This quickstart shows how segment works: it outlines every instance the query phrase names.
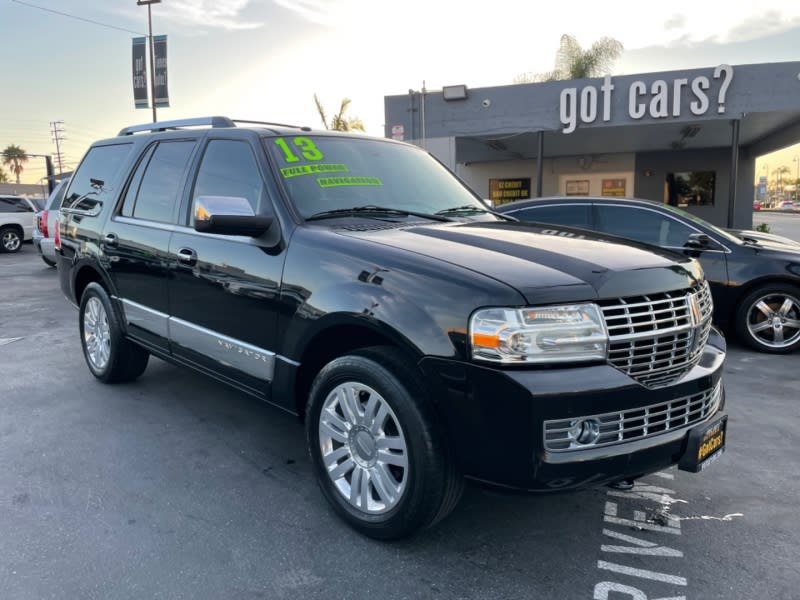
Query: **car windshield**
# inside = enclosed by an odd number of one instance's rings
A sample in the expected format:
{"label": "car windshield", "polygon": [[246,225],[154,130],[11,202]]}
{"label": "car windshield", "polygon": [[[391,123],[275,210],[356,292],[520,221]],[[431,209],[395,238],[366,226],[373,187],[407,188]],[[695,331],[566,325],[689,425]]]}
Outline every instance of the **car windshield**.
{"label": "car windshield", "polygon": [[660,206],[665,209],[679,215],[685,219],[709,229],[722,238],[730,242],[737,243],[742,243],[741,239],[701,218],[693,214],[678,208],[665,204],[661,204]]}
{"label": "car windshield", "polygon": [[[264,139],[265,145],[278,167],[283,185],[302,218],[335,216],[348,209],[370,207],[383,207],[402,212],[394,214],[394,218],[436,214],[473,219],[497,220],[480,200],[443,166],[425,152],[415,147],[381,140],[328,135],[298,135]],[[376,211],[358,210],[352,214],[367,217]]]}

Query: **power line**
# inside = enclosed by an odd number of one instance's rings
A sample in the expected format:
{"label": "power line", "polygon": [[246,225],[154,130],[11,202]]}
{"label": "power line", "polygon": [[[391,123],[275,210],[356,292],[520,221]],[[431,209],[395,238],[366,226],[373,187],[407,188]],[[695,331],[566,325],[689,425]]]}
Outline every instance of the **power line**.
{"label": "power line", "polygon": [[62,16],[113,29],[142,36],[146,36],[146,34],[116,26],[67,13],[51,9],[20,0],[11,0],[11,1],[30,7]]}

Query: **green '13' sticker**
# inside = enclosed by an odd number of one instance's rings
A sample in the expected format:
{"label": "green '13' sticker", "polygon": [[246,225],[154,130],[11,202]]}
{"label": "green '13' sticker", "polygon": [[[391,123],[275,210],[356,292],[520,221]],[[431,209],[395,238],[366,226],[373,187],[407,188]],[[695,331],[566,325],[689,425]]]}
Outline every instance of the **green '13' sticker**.
{"label": "green '13' sticker", "polygon": [[[299,136],[292,139],[292,144],[300,153],[305,159],[313,161],[323,160],[324,154],[319,150],[311,139],[305,136]],[[284,153],[285,160],[289,163],[297,162],[301,159],[291,148],[284,138],[275,138],[275,144],[279,146]]]}

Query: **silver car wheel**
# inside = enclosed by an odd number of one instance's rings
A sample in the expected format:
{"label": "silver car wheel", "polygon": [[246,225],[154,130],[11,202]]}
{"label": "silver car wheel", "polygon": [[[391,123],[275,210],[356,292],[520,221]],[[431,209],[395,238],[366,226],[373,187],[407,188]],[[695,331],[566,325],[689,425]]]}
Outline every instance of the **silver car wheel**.
{"label": "silver car wheel", "polygon": [[110,356],[110,330],[106,311],[101,301],[96,297],[90,297],[86,304],[83,317],[83,330],[86,355],[91,364],[96,370],[101,371],[107,366]]}
{"label": "silver car wheel", "polygon": [[747,329],[751,336],[757,341],[764,346],[777,349],[788,347],[800,341],[800,300],[788,294],[776,293],[769,293],[759,298],[751,304],[747,317]]}
{"label": "silver car wheel", "polygon": [[17,251],[20,247],[21,243],[21,239],[18,233],[11,231],[6,231],[2,237],[2,244],[4,249],[8,252],[13,252]]}
{"label": "silver car wheel", "polygon": [[350,506],[368,514],[380,514],[391,510],[402,498],[408,478],[408,450],[404,435],[396,416],[387,402],[377,391],[361,383],[351,381],[337,385],[328,395],[322,408],[319,423],[319,442],[324,465],[328,474],[337,490]]}

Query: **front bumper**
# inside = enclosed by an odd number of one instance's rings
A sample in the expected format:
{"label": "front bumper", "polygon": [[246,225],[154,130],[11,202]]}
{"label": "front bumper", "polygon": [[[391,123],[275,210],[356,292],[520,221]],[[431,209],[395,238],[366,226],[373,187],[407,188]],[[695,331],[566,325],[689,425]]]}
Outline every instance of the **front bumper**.
{"label": "front bumper", "polygon": [[[726,351],[725,339],[713,328],[699,364],[674,384],[656,389],[648,389],[610,365],[601,365],[519,370],[501,369],[431,357],[422,360],[421,365],[433,387],[438,409],[445,423],[456,461],[467,477],[510,488],[540,492],[582,488],[624,479],[632,479],[677,464],[686,449],[690,429],[710,420],[724,409],[722,373]],[[659,432],[585,449],[555,450],[545,445],[545,422],[639,410],[655,406],[674,406],[686,399],[710,397],[718,387],[719,400],[687,425],[676,424]]]}

